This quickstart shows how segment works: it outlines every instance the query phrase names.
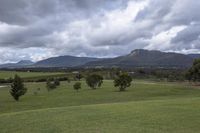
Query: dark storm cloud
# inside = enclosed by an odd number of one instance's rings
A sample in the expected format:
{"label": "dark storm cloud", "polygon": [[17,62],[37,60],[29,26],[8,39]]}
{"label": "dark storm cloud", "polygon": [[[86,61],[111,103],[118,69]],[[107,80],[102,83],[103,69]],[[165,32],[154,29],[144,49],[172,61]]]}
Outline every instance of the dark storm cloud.
{"label": "dark storm cloud", "polygon": [[179,32],[176,37],[172,39],[172,43],[177,43],[182,42],[186,44],[188,44],[198,39],[199,39],[200,33],[200,26],[199,24],[197,25],[193,25],[189,26],[185,29],[184,30]]}
{"label": "dark storm cloud", "polygon": [[170,13],[169,11],[167,18],[166,16],[166,21],[170,23],[173,23],[175,25],[182,25],[180,24],[188,25],[193,22],[199,22],[200,20],[200,13],[199,15],[200,7],[200,1],[198,0],[178,0],[173,4],[172,8]]}
{"label": "dark storm cloud", "polygon": [[190,25],[186,28],[178,33],[176,37],[174,37],[171,41],[171,43],[176,44],[176,47],[180,48],[181,47],[185,47],[187,49],[192,49],[197,48],[195,49],[200,49],[200,24],[193,24],[191,25]]}
{"label": "dark storm cloud", "polygon": [[8,25],[7,28],[8,32],[2,35],[3,36],[0,40],[0,46],[5,46],[22,47],[26,48],[27,47],[34,47],[45,46],[46,42],[47,44],[49,40],[45,40],[48,36],[54,32],[59,32],[63,30],[64,26],[72,21],[76,21],[80,19],[88,18],[93,14],[97,14],[101,11],[114,9],[121,5],[121,6],[126,4],[126,1],[120,0],[115,1],[113,0],[109,1],[105,0],[60,0],[57,1],[53,0],[17,0],[19,1],[11,0],[0,0],[0,22],[13,25],[18,25],[22,27],[16,28],[14,32],[9,30],[13,28]]}
{"label": "dark storm cloud", "polygon": [[17,24],[21,23],[25,24],[23,23],[27,22],[27,19],[25,17],[24,13],[22,9],[26,8],[27,4],[22,0],[1,0],[0,3],[0,21],[12,24],[16,24],[17,22]]}
{"label": "dark storm cloud", "polygon": [[138,13],[137,18],[136,16],[136,21],[147,19],[155,19],[153,20],[157,19],[155,20],[161,19],[170,12],[172,5],[173,7],[174,1],[164,0],[151,0],[149,3],[149,5]]}
{"label": "dark storm cloud", "polygon": [[[43,19],[50,16],[58,16],[63,13],[64,14],[69,16],[73,14],[73,15],[81,17],[81,15],[86,16],[93,14],[98,13],[97,11],[104,10],[110,10],[126,4],[127,0],[109,0],[111,1],[103,0],[1,0],[0,3],[0,21],[5,22],[9,24],[22,24],[33,23],[33,22],[38,20],[39,19]],[[70,19],[72,18],[68,18],[66,19]]]}
{"label": "dark storm cloud", "polygon": [[[68,54],[82,56],[93,56],[104,57],[115,56],[125,54],[136,48],[159,49],[157,50],[170,51],[187,52],[198,51],[200,48],[200,41],[199,37],[200,33],[200,17],[199,13],[200,1],[194,0],[176,0],[172,1],[166,0],[0,0],[0,53],[4,53],[5,50],[10,52],[0,59],[0,62],[12,61],[23,58],[37,60],[51,56]],[[16,50],[18,54],[13,54]]]}

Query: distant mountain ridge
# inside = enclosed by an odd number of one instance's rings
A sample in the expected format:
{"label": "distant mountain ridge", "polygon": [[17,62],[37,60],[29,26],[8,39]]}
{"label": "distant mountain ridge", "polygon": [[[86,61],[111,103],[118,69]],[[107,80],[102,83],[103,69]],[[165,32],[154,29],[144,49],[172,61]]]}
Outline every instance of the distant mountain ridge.
{"label": "distant mountain ridge", "polygon": [[67,56],[60,56],[58,57],[54,57],[43,60],[38,62],[33,65],[33,66],[38,67],[71,67],[80,66],[92,61],[95,61],[100,60],[98,58],[84,57]]}
{"label": "distant mountain ridge", "polygon": [[200,54],[190,54],[188,55],[170,52],[164,52],[153,50],[135,49],[137,50],[134,50],[130,53],[126,55],[113,58],[102,58],[82,57],[71,56],[65,55],[67,56],[62,56],[54,57],[39,61],[35,63],[31,61],[27,60],[23,60],[17,63],[11,63],[0,65],[0,68],[21,68],[32,67],[36,68],[41,67],[80,67],[84,68],[107,67],[105,68],[112,67],[130,68],[135,67],[151,67],[176,68],[187,68],[191,66],[193,62],[194,59],[199,58],[200,58]]}
{"label": "distant mountain ridge", "polygon": [[186,68],[191,66],[193,62],[194,58],[191,57],[187,55],[176,53],[170,53],[153,50],[152,51],[148,50],[140,49],[135,49],[137,50],[133,50],[130,54],[124,56],[120,56],[115,58],[110,59],[106,59],[98,61],[92,62],[87,63],[85,66],[90,67],[121,67],[125,68],[138,67],[163,67],[170,68],[174,67],[181,68]]}
{"label": "distant mountain ridge", "polygon": [[29,66],[34,64],[35,63],[29,60],[22,60],[16,63],[9,63],[0,65],[0,68],[19,68]]}
{"label": "distant mountain ridge", "polygon": [[21,65],[31,65],[35,63],[29,60],[22,60],[20,61],[16,64]]}
{"label": "distant mountain ridge", "polygon": [[200,54],[189,54],[187,55],[195,59],[200,58]]}

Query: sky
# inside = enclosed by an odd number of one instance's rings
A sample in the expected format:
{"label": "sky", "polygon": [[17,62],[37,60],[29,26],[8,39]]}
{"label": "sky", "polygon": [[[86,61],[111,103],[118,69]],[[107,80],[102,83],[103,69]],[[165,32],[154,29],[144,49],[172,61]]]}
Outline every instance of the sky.
{"label": "sky", "polygon": [[187,54],[190,53],[200,53],[200,0],[0,0],[0,63],[16,62],[22,60],[29,60],[36,61],[56,56],[64,55],[98,57],[114,57],[127,54],[135,49],[140,49],[157,50],[175,52]]}

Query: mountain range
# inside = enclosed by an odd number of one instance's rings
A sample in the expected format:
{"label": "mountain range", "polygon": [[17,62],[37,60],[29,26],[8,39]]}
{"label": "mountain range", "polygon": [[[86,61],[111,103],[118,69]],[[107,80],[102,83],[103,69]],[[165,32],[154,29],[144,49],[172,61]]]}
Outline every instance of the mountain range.
{"label": "mountain range", "polygon": [[40,61],[36,62],[33,66],[38,67],[72,67],[81,66],[89,62],[100,60],[98,58],[84,57],[67,56],[60,56],[58,57],[54,57],[50,58]]}
{"label": "mountain range", "polygon": [[32,65],[35,63],[29,60],[22,60],[16,63],[8,63],[0,65],[0,68],[20,68]]}
{"label": "mountain range", "polygon": [[189,54],[190,57],[195,58],[200,58],[200,54]]}
{"label": "mountain range", "polygon": [[164,52],[153,50],[135,49],[137,50],[134,50],[130,53],[126,55],[113,58],[98,58],[84,57],[66,56],[62,56],[54,57],[39,61],[34,63],[34,62],[26,60],[23,60],[17,63],[12,63],[4,64],[0,65],[0,68],[24,68],[31,67],[29,68],[35,67],[33,68],[42,67],[72,67],[92,68],[99,67],[119,67],[123,68],[142,67],[147,67],[178,68],[187,68],[191,66],[193,62],[194,59],[199,58],[200,58],[200,54],[188,54],[188,55],[170,52]]}
{"label": "mountain range", "polygon": [[192,64],[194,59],[197,58],[197,54],[196,56],[187,55],[176,53],[171,53],[173,52],[168,53],[159,51],[152,50],[152,51],[140,49],[136,49],[138,50],[134,50],[129,54],[124,56],[120,56],[115,58],[108,59],[104,59],[99,61],[90,62],[85,65],[86,66],[93,67],[97,66],[108,67],[121,67],[125,68],[136,67],[165,67],[170,68],[174,67],[181,68],[190,67]]}

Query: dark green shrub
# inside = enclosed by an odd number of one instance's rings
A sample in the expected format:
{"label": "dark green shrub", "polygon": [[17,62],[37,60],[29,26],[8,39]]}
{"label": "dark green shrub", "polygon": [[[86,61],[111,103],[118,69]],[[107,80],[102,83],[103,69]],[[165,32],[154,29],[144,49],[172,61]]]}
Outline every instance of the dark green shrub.
{"label": "dark green shrub", "polygon": [[56,89],[56,86],[54,82],[52,82],[48,79],[46,83],[46,87],[48,91],[50,91]]}
{"label": "dark green shrub", "polygon": [[124,73],[124,74],[119,75],[114,81],[114,85],[115,87],[119,87],[120,92],[121,91],[125,91],[126,88],[131,86],[132,78],[132,77],[127,74]]}
{"label": "dark green shrub", "polygon": [[20,96],[25,95],[26,91],[27,93],[27,88],[25,88],[22,80],[18,75],[15,75],[13,82],[11,85],[11,88],[10,93],[15,100],[18,101]]}
{"label": "dark green shrub", "polygon": [[80,82],[76,82],[73,86],[74,90],[77,90],[75,91],[79,92],[77,91],[81,89],[81,83]]}
{"label": "dark green shrub", "polygon": [[99,75],[95,74],[91,75],[86,78],[86,82],[89,87],[93,89],[96,89],[97,87],[101,87],[101,86],[103,82],[103,77]]}
{"label": "dark green shrub", "polygon": [[193,65],[188,71],[186,74],[186,78],[191,81],[198,82],[200,82],[200,59],[196,59],[193,64]]}
{"label": "dark green shrub", "polygon": [[60,82],[57,78],[55,79],[54,80],[54,84],[57,86],[61,85],[60,84]]}

